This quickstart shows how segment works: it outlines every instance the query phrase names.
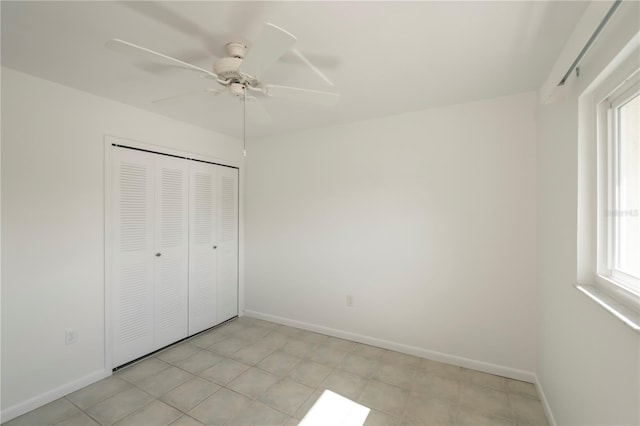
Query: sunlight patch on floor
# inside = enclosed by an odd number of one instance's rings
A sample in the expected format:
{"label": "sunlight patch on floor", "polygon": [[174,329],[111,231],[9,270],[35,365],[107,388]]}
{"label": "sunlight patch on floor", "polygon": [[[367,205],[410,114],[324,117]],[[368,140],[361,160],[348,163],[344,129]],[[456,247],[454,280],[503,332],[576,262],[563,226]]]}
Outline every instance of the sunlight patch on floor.
{"label": "sunlight patch on floor", "polygon": [[299,426],[362,426],[368,416],[370,409],[349,399],[344,397],[329,390],[324,390],[322,394],[305,416],[299,424]]}

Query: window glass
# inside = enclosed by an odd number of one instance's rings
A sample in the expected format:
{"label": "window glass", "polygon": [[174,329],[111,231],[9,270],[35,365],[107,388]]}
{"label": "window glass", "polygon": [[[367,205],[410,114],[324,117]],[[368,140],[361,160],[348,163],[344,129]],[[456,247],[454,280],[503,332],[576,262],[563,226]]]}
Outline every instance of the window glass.
{"label": "window glass", "polygon": [[616,226],[614,251],[614,269],[636,278],[640,278],[640,97],[637,93],[633,98],[618,108],[618,169],[616,174],[617,198],[615,216]]}

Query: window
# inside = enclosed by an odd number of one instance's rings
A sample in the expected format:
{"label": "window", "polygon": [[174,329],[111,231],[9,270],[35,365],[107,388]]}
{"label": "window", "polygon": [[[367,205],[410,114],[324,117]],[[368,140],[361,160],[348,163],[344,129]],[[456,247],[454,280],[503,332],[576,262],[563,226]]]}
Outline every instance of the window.
{"label": "window", "polygon": [[603,308],[640,334],[640,71],[638,61],[640,43],[634,39],[602,73],[592,81],[579,98],[578,238],[578,263],[576,288]]}
{"label": "window", "polygon": [[637,71],[601,102],[598,107],[598,191],[598,232],[597,273],[599,279],[605,281],[605,285],[614,285],[618,291],[630,292],[633,296],[640,296],[640,83]]}

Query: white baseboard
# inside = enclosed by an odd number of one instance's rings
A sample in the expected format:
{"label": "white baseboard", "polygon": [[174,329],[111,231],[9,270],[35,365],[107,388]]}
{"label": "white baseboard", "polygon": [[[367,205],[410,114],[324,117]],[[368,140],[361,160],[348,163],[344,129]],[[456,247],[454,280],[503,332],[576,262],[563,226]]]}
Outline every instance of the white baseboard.
{"label": "white baseboard", "polygon": [[98,381],[113,374],[110,370],[99,370],[90,374],[41,394],[25,401],[4,409],[0,413],[0,418],[3,423],[58,399],[68,394]]}
{"label": "white baseboard", "polygon": [[417,347],[364,335],[295,320],[254,311],[249,310],[245,310],[243,314],[250,317],[303,329],[349,340],[396,351],[432,360],[455,365],[501,376],[532,383],[536,383],[536,377],[534,373],[527,371],[485,362]]}
{"label": "white baseboard", "polygon": [[535,385],[546,415],[549,425],[550,426],[557,426],[557,422],[556,422],[547,399],[543,388],[536,374],[535,379]]}

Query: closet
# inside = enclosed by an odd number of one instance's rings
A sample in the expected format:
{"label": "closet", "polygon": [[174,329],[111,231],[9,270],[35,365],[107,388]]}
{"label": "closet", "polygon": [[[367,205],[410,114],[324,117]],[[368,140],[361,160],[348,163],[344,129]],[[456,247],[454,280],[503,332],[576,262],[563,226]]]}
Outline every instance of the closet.
{"label": "closet", "polygon": [[238,310],[238,169],[124,147],[112,146],[112,191],[111,195],[112,215],[112,299],[113,367],[121,365],[237,316]]}

